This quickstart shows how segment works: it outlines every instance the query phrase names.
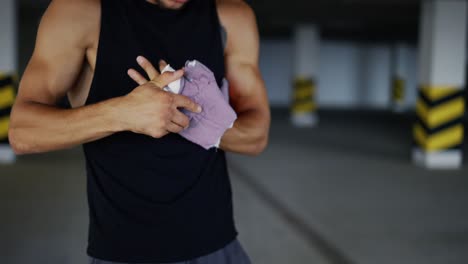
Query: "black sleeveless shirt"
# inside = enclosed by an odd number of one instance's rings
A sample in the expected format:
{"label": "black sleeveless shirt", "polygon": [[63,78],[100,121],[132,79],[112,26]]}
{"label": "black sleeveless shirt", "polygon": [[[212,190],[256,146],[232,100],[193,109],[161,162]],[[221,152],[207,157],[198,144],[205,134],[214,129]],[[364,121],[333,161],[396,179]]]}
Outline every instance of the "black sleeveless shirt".
{"label": "black sleeveless shirt", "polygon": [[[176,134],[171,134],[159,139],[130,132],[119,132],[108,137],[83,145],[87,171],[87,190],[89,209],[89,232],[87,253],[94,258],[118,262],[174,262],[187,260],[211,253],[223,247],[236,238],[237,234],[233,219],[231,187],[227,170],[225,154],[222,150],[206,150]],[[101,0],[101,27],[95,72],[86,104],[93,104],[111,98],[128,94],[138,85],[125,74],[129,68],[138,69],[144,74],[135,61],[138,55],[143,55],[156,65],[161,58],[177,69],[183,67],[186,60],[197,59],[213,71],[219,84],[224,76],[224,60],[220,26],[215,0],[191,0],[180,10],[167,10],[143,0]]]}

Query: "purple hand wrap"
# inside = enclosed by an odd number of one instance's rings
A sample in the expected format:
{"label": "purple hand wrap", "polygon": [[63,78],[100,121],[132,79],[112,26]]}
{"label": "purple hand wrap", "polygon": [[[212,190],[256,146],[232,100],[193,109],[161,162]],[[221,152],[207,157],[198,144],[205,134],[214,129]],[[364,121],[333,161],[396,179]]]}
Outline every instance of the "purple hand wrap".
{"label": "purple hand wrap", "polygon": [[180,94],[187,96],[202,107],[202,113],[195,113],[182,109],[183,113],[187,115],[190,119],[190,124],[188,128],[178,133],[183,137],[201,146],[206,149],[213,147],[219,147],[220,140],[226,130],[232,127],[234,122],[238,116],[229,104],[228,83],[226,79],[223,79],[223,84],[220,90],[218,86],[213,72],[197,60],[186,62],[184,76],[181,80],[181,89]]}

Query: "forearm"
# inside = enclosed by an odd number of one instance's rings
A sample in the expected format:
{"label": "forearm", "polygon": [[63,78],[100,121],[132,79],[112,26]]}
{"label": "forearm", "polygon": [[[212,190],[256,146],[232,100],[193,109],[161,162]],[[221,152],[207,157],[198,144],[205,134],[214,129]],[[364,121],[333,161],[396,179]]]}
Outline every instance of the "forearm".
{"label": "forearm", "polygon": [[19,154],[37,153],[69,148],[105,137],[119,131],[119,125],[114,117],[119,98],[115,98],[92,105],[71,109],[62,109],[52,106],[37,103],[27,102],[17,103],[14,107],[12,112],[9,133],[10,141],[15,151]]}
{"label": "forearm", "polygon": [[249,155],[258,155],[265,149],[268,141],[268,137],[270,122],[270,113],[267,111],[262,111],[255,109],[254,109],[239,113],[238,118],[234,124],[233,128],[227,130],[221,141],[220,148],[226,151]]}

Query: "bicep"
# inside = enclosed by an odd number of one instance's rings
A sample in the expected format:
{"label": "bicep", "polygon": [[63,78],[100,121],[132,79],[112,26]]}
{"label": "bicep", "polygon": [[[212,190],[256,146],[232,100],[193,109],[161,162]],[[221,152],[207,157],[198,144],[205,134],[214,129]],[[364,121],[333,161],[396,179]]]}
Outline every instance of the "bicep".
{"label": "bicep", "polygon": [[226,77],[230,84],[230,94],[232,106],[238,111],[245,111],[253,109],[261,109],[268,108],[267,92],[259,68],[259,35],[254,13],[250,8],[244,8],[242,12],[242,19],[238,19],[224,20],[227,24],[228,42],[226,50]]}
{"label": "bicep", "polygon": [[44,54],[33,55],[22,77],[19,88],[17,101],[38,103],[51,105],[55,105],[60,99],[64,97],[71,88],[75,81],[79,73],[83,58],[78,55],[78,50],[77,52],[68,56],[54,56],[55,60],[50,58],[52,57],[44,58]]}
{"label": "bicep", "polygon": [[227,69],[227,73],[226,77],[230,85],[230,101],[236,111],[238,112],[267,107],[268,103],[266,89],[260,72],[257,66],[250,63],[246,63],[237,61],[231,62]]}
{"label": "bicep", "polygon": [[62,98],[73,85],[78,77],[84,62],[86,47],[84,27],[77,22],[75,15],[70,14],[73,10],[73,6],[69,6],[63,1],[53,1],[42,18],[38,30],[34,51],[21,80],[18,95],[17,102],[31,102],[51,105],[56,104],[58,100]]}

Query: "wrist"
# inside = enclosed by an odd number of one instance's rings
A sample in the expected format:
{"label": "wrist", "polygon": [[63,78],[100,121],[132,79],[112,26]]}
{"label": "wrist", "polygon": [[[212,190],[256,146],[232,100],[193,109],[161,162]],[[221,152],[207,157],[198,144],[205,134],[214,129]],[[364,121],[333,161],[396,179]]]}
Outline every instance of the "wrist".
{"label": "wrist", "polygon": [[106,119],[109,126],[109,130],[114,133],[119,132],[125,131],[129,130],[127,122],[125,122],[124,116],[121,112],[122,106],[124,99],[124,97],[117,97],[107,101],[105,114],[107,118]]}

